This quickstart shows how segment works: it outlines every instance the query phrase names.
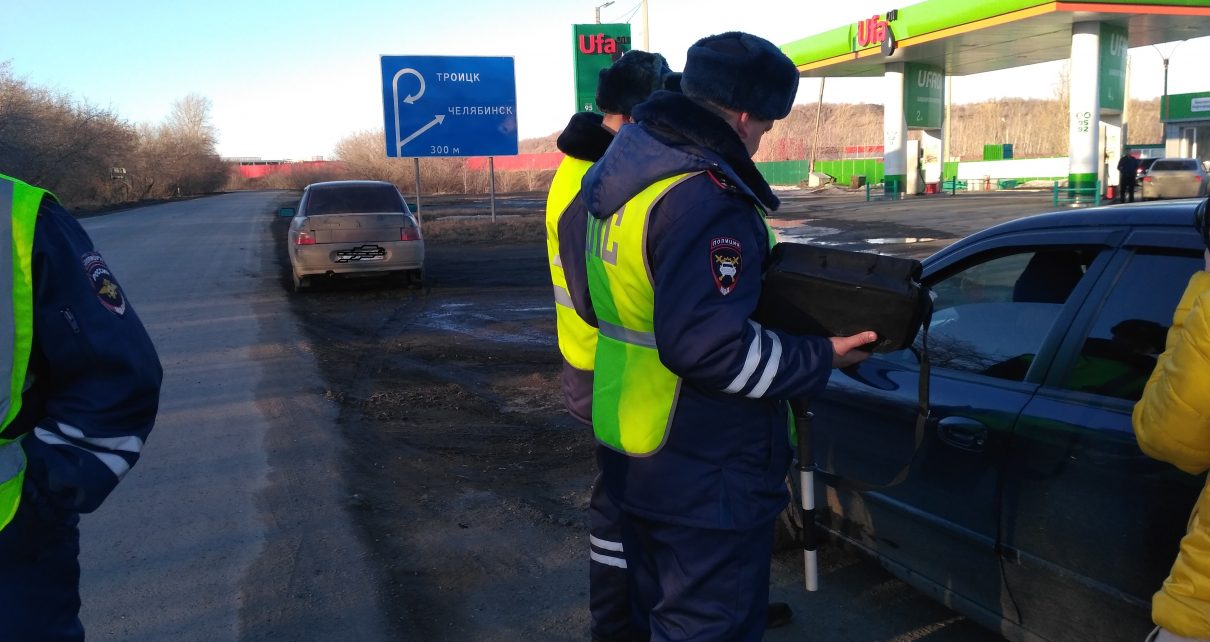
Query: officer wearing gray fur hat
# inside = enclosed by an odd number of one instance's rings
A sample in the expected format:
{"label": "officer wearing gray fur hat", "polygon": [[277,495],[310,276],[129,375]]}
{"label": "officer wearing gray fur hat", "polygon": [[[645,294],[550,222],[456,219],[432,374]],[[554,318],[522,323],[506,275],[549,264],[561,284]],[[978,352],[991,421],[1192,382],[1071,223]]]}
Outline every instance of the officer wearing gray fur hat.
{"label": "officer wearing gray fur hat", "polygon": [[605,492],[620,509],[624,558],[632,580],[636,626],[654,642],[674,639],[759,641],[765,629],[774,520],[789,502],[784,481],[792,458],[788,399],[806,398],[823,389],[833,368],[856,364],[869,353],[854,349],[877,339],[872,331],[848,337],[793,336],[752,321],[761,292],[761,272],[775,237],[763,217],[780,203],[751,159],[774,122],[790,113],[798,85],[798,69],[775,45],[748,33],[732,32],[701,39],[689,49],[678,93],[659,91],[631,111],[635,125],[624,127],[583,180],[581,196],[590,216],[586,244],[588,287],[599,333],[595,355],[592,419]]}
{"label": "officer wearing gray fur hat", "polygon": [[[583,256],[587,214],[580,199],[576,199],[584,173],[603,154],[622,125],[629,121],[632,109],[665,83],[673,75],[662,55],[632,49],[607,68],[600,70],[596,101],[605,116],[591,112],[576,113],[556,141],[559,149],[566,155],[556,173],[548,196],[546,218],[548,259],[554,288],[558,344],[563,357],[561,385],[567,410],[575,418],[589,425],[591,419],[592,380],[597,334],[593,319],[583,320],[576,309],[590,316]],[[591,620],[590,631],[593,642],[627,642],[640,639],[632,623],[626,566],[616,508],[596,481],[589,504],[590,537],[589,592]],[[571,258],[561,260],[560,254]]]}

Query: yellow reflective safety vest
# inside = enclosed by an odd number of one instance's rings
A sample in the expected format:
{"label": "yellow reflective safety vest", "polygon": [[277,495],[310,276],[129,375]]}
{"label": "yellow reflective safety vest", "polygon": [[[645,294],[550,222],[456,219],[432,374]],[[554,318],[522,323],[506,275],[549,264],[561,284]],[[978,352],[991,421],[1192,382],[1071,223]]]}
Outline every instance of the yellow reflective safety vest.
{"label": "yellow reflective safety vest", "polygon": [[597,329],[583,321],[575,311],[564,273],[559,252],[558,224],[562,216],[581,189],[581,180],[593,163],[589,161],[566,156],[557,170],[548,194],[546,210],[546,232],[548,259],[554,291],[558,345],[562,355],[569,364],[580,370],[591,371],[594,367],[597,338]]}
{"label": "yellow reflective safety vest", "polygon": [[649,215],[653,206],[676,185],[700,173],[692,172],[666,178],[651,185],[634,197],[619,211],[604,219],[589,216],[586,249],[589,290],[598,319],[599,334],[596,353],[596,374],[593,381],[592,423],[597,440],[606,446],[629,455],[650,455],[659,450],[666,440],[681,379],[661,363],[655,341],[654,326],[654,289],[647,263],[645,241]]}
{"label": "yellow reflective safety vest", "polygon": [[[664,179],[652,184],[630,200],[621,210],[602,220],[590,215],[586,247],[589,288],[599,328],[593,389],[592,422],[597,440],[606,446],[632,456],[644,456],[656,453],[667,440],[682,379],[663,366],[659,356],[654,333],[655,292],[646,254],[646,241],[650,213],[661,198],[680,183],[703,172],[689,172]],[[775,242],[775,234],[767,224],[770,246]]]}
{"label": "yellow reflective safety vest", "polygon": [[[0,211],[6,215],[0,226],[0,376],[4,376],[7,383],[0,395],[0,431],[7,427],[20,411],[33,339],[33,304],[32,257],[35,221],[42,199],[49,192],[0,174]],[[26,460],[19,440],[0,439],[0,529],[7,525],[15,514],[21,498]]]}

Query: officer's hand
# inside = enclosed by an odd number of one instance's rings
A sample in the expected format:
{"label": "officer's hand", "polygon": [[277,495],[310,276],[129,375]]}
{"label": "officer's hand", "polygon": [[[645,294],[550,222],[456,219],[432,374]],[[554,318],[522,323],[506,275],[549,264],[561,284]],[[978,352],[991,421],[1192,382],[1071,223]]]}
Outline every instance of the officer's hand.
{"label": "officer's hand", "polygon": [[877,334],[872,331],[866,331],[847,337],[830,337],[834,353],[832,366],[836,368],[844,368],[860,362],[869,356],[871,352],[855,349],[861,346],[877,341]]}

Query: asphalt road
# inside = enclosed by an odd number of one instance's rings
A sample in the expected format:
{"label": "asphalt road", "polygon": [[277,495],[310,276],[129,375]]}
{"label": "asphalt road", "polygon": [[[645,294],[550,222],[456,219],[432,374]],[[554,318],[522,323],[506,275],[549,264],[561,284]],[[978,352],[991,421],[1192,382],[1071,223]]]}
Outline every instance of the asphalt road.
{"label": "asphalt road", "polygon": [[[383,640],[391,637],[385,615],[406,586],[369,561],[376,546],[349,516],[359,503],[350,498],[341,469],[340,404],[330,397],[333,369],[324,370],[284,287],[269,224],[276,203],[292,199],[283,192],[232,194],[153,206],[86,219],[82,222],[122,284],[158,348],[165,373],[159,418],[140,462],[97,513],[82,518],[83,619],[91,640],[155,641],[272,640]],[[890,576],[875,563],[836,550],[823,557],[823,591],[809,595],[801,589],[801,559],[791,551],[774,559],[773,598],[791,602],[798,614],[793,626],[769,633],[770,642],[801,640],[980,642],[997,638]],[[779,227],[782,232],[857,249],[879,246],[918,256],[996,221],[1049,209],[1045,194],[920,199],[893,204],[867,204],[857,198],[786,194]],[[364,322],[382,314],[384,293],[353,291],[326,294],[328,305]],[[477,248],[473,254],[445,252],[451,264],[433,273],[438,283],[491,258]],[[578,564],[561,581],[581,587]],[[547,307],[526,307],[552,327]],[[435,286],[425,305],[440,308],[440,288]],[[577,638],[535,633],[530,640]],[[541,265],[541,246],[532,247],[534,265]],[[578,542],[582,535],[573,523],[566,530]],[[334,315],[336,324],[358,326]],[[508,349],[507,337],[493,341]],[[479,284],[479,272],[465,276]]]}
{"label": "asphalt road", "polygon": [[97,513],[82,517],[82,617],[91,640],[210,642],[217,640],[387,640],[376,595],[379,583],[344,513],[346,501],[337,465],[342,446],[332,430],[337,408],[324,398],[321,378],[286,303],[267,224],[279,192],[233,194],[153,206],[86,219],[82,222],[125,289],[157,347],[165,374],[158,420],[139,463]]}

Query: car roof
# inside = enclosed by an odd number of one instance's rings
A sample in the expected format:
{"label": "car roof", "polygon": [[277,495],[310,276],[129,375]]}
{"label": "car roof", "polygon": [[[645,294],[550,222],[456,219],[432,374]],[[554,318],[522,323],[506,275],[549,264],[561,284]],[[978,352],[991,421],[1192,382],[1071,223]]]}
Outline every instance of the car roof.
{"label": "car roof", "polygon": [[345,187],[378,187],[385,186],[396,187],[393,183],[387,181],[371,180],[338,180],[336,181],[329,181],[313,183],[307,186],[306,189],[325,189]]}
{"label": "car roof", "polygon": [[1189,198],[1150,202],[1144,202],[1065,210],[1028,216],[999,224],[975,233],[933,255],[933,260],[949,253],[957,246],[1007,233],[1079,228],[1084,227],[1179,227],[1193,229],[1195,208],[1205,199]]}

